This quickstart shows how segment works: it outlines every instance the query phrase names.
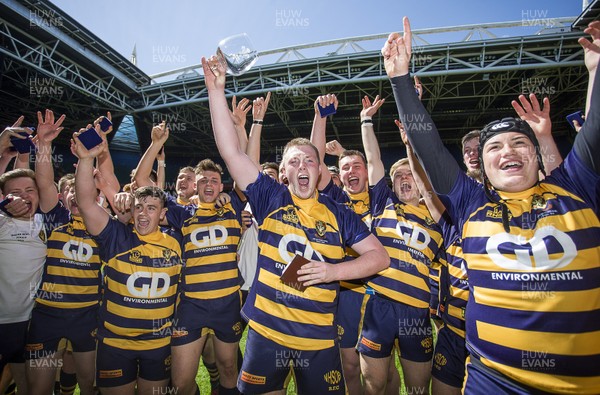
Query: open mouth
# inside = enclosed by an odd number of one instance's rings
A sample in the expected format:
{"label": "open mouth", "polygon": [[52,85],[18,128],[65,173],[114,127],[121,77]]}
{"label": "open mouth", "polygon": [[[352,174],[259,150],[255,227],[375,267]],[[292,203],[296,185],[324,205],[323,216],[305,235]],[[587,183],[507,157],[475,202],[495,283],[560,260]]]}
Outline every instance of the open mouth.
{"label": "open mouth", "polygon": [[400,192],[403,193],[407,193],[411,191],[412,190],[412,186],[408,183],[401,183],[400,188]]}
{"label": "open mouth", "polygon": [[523,166],[523,164],[521,162],[517,161],[510,161],[508,162],[507,162],[501,166],[501,170],[506,171],[516,171],[520,170]]}
{"label": "open mouth", "polygon": [[305,187],[309,185],[309,179],[308,175],[305,175],[303,174],[298,176],[298,182],[299,186]]}
{"label": "open mouth", "polygon": [[148,227],[150,223],[151,222],[147,219],[143,218],[138,218],[138,227],[142,229],[144,229]]}
{"label": "open mouth", "polygon": [[355,188],[358,186],[359,182],[360,181],[358,177],[352,176],[348,178],[348,182],[349,186]]}

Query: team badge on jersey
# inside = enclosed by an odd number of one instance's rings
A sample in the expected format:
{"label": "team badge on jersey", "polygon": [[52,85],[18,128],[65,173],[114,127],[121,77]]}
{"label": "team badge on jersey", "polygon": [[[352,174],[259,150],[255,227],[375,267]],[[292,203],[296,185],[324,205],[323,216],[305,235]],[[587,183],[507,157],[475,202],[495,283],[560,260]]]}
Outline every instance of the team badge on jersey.
{"label": "team badge on jersey", "polygon": [[325,222],[322,221],[317,219],[315,227],[317,233],[319,237],[324,237],[326,233],[326,226]]}
{"label": "team badge on jersey", "polygon": [[224,215],[225,211],[223,207],[218,207],[220,208],[217,208],[216,212],[217,216],[222,217]]}
{"label": "team badge on jersey", "polygon": [[287,222],[292,222],[290,223],[298,224],[299,223],[299,219],[296,213],[294,208],[289,208],[287,212],[283,214],[282,219]]}
{"label": "team badge on jersey", "polygon": [[72,224],[69,223],[67,227],[67,230],[66,230],[69,235],[73,235],[74,233],[74,232]]}
{"label": "team badge on jersey", "polygon": [[532,209],[538,209],[542,210],[546,208],[547,207],[547,203],[545,199],[541,196],[537,194],[534,194],[532,200]]}
{"label": "team badge on jersey", "polygon": [[[488,210],[486,214],[486,217],[493,218],[502,218],[502,210],[500,205],[496,205],[492,210]],[[512,218],[512,214],[509,210],[508,212],[508,216],[509,222]]]}
{"label": "team badge on jersey", "polygon": [[141,264],[142,262],[141,252],[138,250],[133,250],[132,252],[131,250],[130,258],[129,258],[131,262]]}
{"label": "team badge on jersey", "polygon": [[401,204],[397,203],[396,205],[395,203],[395,209],[397,216],[404,216],[404,211]]}
{"label": "team badge on jersey", "polygon": [[172,255],[172,250],[168,249],[164,249],[162,253],[165,260],[169,261]]}

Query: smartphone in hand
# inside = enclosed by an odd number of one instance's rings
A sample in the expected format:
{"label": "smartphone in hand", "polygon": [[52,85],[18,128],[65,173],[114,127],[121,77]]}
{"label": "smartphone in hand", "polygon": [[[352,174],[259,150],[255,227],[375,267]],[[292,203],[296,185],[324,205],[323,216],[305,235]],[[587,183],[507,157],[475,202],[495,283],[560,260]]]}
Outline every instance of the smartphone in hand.
{"label": "smartphone in hand", "polygon": [[325,107],[322,107],[318,102],[317,104],[318,108],[321,118],[324,118],[330,115],[332,115],[336,113],[335,105],[333,103]]}
{"label": "smartphone in hand", "polygon": [[583,126],[584,122],[583,115],[583,111],[577,111],[577,112],[567,115],[566,118],[568,122],[573,129],[575,129],[574,122],[572,121],[576,120],[579,124],[579,126]]}
{"label": "smartphone in hand", "polygon": [[79,139],[88,151],[95,147],[102,143],[102,139],[93,127],[91,127],[85,131],[78,136]]}

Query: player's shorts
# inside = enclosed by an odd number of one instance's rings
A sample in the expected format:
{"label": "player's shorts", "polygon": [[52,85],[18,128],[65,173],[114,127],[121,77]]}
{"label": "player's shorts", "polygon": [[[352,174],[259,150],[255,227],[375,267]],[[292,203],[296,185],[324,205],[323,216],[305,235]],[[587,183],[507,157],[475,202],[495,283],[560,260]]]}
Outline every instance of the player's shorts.
{"label": "player's shorts", "polygon": [[450,386],[458,388],[462,388],[465,375],[465,365],[468,354],[465,343],[465,339],[458,335],[446,326],[442,326],[438,333],[438,336],[433,358],[432,371],[432,376],[444,383]]}
{"label": "player's shorts", "polygon": [[127,350],[113,347],[99,341],[96,358],[96,382],[98,387],[114,387],[124,385],[133,382],[139,377],[145,380],[152,381],[162,381],[170,378],[171,362],[171,350],[169,345],[155,349],[145,350]]}
{"label": "player's shorts", "polygon": [[96,350],[96,338],[98,306],[75,309],[62,309],[36,304],[33,310],[28,332],[26,348],[26,359],[36,359],[48,356],[58,350],[60,341],[64,338],[70,341],[74,352],[87,352]]}
{"label": "player's shorts", "polygon": [[541,395],[546,393],[516,382],[484,365],[478,360],[471,356],[467,357],[466,374],[465,386],[463,390],[463,394],[470,395],[511,394],[512,395]]}
{"label": "player's shorts", "polygon": [[241,306],[241,295],[239,291],[221,298],[211,299],[192,299],[182,296],[177,306],[173,326],[171,345],[178,346],[190,343],[200,338],[203,334],[203,328],[208,328],[213,330],[216,337],[220,340],[227,343],[232,343],[239,342],[243,333],[242,320],[240,312]]}
{"label": "player's shorts", "polygon": [[431,360],[433,352],[433,330],[431,326],[429,308],[417,308],[396,302],[378,293],[369,298],[364,315],[360,337],[356,347],[359,353],[372,358],[382,358],[389,357],[397,338],[401,358],[415,362],[427,362]]}
{"label": "player's shorts", "polygon": [[244,394],[260,394],[283,389],[288,374],[292,368],[298,394],[345,394],[345,387],[338,344],[328,349],[315,351],[307,351],[291,349],[274,342],[266,338],[249,328],[243,365],[238,378],[238,390]]}
{"label": "player's shorts", "polygon": [[0,324],[0,375],[4,368],[4,366],[10,363],[24,363],[25,346],[27,337],[27,329],[30,321],[23,321],[14,323]]}
{"label": "player's shorts", "polygon": [[336,318],[336,322],[338,326],[338,333],[340,336],[340,348],[353,348],[356,346],[360,332],[360,326],[361,320],[369,295],[364,294],[349,290],[341,290],[339,295],[338,308]]}

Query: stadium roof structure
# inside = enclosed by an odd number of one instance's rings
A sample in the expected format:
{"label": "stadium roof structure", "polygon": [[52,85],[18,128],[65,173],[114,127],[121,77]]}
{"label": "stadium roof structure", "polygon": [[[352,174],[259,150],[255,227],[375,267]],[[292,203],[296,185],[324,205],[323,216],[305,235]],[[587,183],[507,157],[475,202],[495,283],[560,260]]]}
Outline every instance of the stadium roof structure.
{"label": "stadium roof structure", "polygon": [[[0,0],[0,120],[8,125],[22,113],[31,119],[39,108],[48,108],[70,115],[66,127],[77,127],[108,111],[113,112],[115,129],[125,115],[132,114],[142,150],[150,143],[151,125],[165,118],[171,126],[171,137],[166,148],[167,154],[200,159],[216,152],[210,121],[206,89],[200,66],[196,65],[149,76],[48,0]],[[495,119],[514,114],[510,101],[522,93],[535,93],[539,96],[549,96],[552,104],[553,133],[557,136],[572,137],[573,133],[564,120],[566,115],[584,107],[587,84],[587,73],[583,61],[583,51],[577,42],[586,24],[600,16],[600,0],[595,0],[578,16],[551,19],[529,16],[520,21],[414,30],[411,73],[420,77],[425,89],[423,102],[431,114],[444,140],[450,144],[458,142],[463,134]],[[379,50],[387,34],[339,39],[260,52],[260,62],[240,77],[228,77],[226,92],[228,96],[255,98],[269,91],[273,93],[262,136],[262,149],[264,154],[278,154],[287,140],[297,136],[309,137],[313,115],[312,104],[318,95],[329,93],[338,94],[340,106],[328,125],[328,139],[337,139],[347,148],[361,148],[359,115],[362,97],[379,95],[387,100],[374,120],[376,133],[382,147],[391,149],[402,146],[394,121],[397,111]]]}

